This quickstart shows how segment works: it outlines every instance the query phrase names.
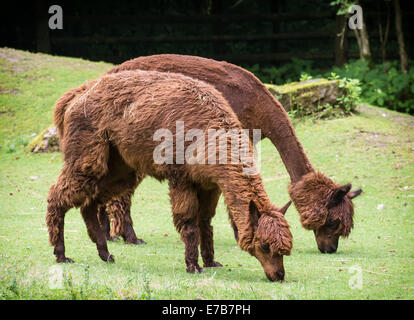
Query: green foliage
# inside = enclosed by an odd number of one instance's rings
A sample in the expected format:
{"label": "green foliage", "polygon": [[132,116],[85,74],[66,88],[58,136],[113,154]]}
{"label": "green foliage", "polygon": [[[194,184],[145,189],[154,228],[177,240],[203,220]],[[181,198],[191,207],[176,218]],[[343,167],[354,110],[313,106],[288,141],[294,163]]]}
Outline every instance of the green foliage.
{"label": "green foliage", "polygon": [[304,73],[301,73],[299,80],[300,81],[304,81],[313,79],[313,77],[307,73],[306,72],[302,72]]}
{"label": "green foliage", "polygon": [[279,84],[283,84],[295,81],[303,74],[309,74],[315,71],[312,67],[313,62],[309,60],[305,60],[296,58],[292,58],[291,62],[287,62],[279,67],[274,66],[261,68],[258,64],[254,65],[251,67],[247,67],[247,69],[256,75],[262,82],[266,83]]}
{"label": "green foliage", "polygon": [[337,15],[343,15],[348,14],[350,9],[355,3],[354,1],[346,0],[333,0],[335,1],[331,1],[330,4],[332,6],[337,6],[338,8]]}
{"label": "green foliage", "polygon": [[347,94],[338,101],[340,106],[346,111],[352,110],[360,100],[370,104],[401,112],[414,114],[414,72],[413,61],[407,74],[403,74],[400,70],[398,60],[374,65],[371,68],[368,62],[360,60],[354,60],[342,67],[333,67],[331,71],[327,72],[321,72],[321,70],[312,67],[312,62],[298,59],[292,59],[292,62],[287,63],[279,68],[274,67],[261,69],[258,64],[248,69],[254,73],[262,82],[282,84],[298,80],[303,81],[318,78],[339,79],[341,87],[347,89]]}
{"label": "green foliage", "polygon": [[[310,75],[306,73],[302,73],[299,80],[302,81],[309,81],[298,83],[296,82],[282,86],[268,86],[269,90],[273,93],[278,90],[279,93],[289,94],[289,99],[288,101],[282,96],[275,95],[281,103],[288,107],[288,113],[291,118],[298,118],[311,115],[314,118],[332,118],[336,116],[341,116],[351,114],[360,102],[360,97],[361,89],[359,79],[342,78],[337,74],[332,72],[326,79],[315,79]],[[320,99],[318,103],[324,103],[314,107],[314,97],[318,98],[320,94],[320,89],[323,85],[327,86],[331,87],[333,86],[337,91],[336,95],[330,99],[328,104],[325,100]],[[273,87],[279,88],[274,90]],[[297,89],[297,87],[302,89]],[[289,88],[288,90],[284,88]],[[336,96],[338,96],[335,101]],[[311,101],[310,103],[306,101]]]}
{"label": "green foliage", "polygon": [[339,81],[338,86],[340,89],[344,89],[344,94],[337,98],[338,106],[343,109],[347,113],[349,113],[356,108],[356,107],[360,102],[361,88],[359,79],[345,78],[340,78],[340,76],[333,72],[332,72],[328,79],[331,80],[335,79]]}
{"label": "green foliage", "polygon": [[392,61],[375,65],[371,70],[367,62],[361,60],[357,60],[347,64],[341,68],[336,67],[332,70],[341,77],[348,79],[359,79],[361,88],[361,97],[363,101],[371,104],[406,113],[414,114],[414,67],[410,68],[408,73],[404,74],[399,71],[399,61]]}
{"label": "green foliage", "polygon": [[[18,147],[25,147],[29,144],[31,137],[29,136],[21,136],[4,142],[4,146],[7,153],[14,153]],[[1,145],[0,147],[1,149]]]}

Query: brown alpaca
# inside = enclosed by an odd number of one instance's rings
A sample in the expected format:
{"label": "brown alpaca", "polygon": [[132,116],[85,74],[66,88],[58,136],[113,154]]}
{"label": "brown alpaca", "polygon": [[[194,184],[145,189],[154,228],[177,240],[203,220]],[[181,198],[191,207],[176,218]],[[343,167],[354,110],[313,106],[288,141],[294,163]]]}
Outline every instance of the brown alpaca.
{"label": "brown alpaca", "polygon": [[[155,132],[162,128],[175,132],[176,121],[184,121],[186,131],[194,127],[205,132],[209,129],[239,130],[241,139],[241,125],[228,103],[217,90],[205,83],[182,75],[142,71],[127,71],[101,77],[65,94],[56,102],[55,122],[59,129],[62,149],[64,156],[64,165],[58,180],[50,189],[46,219],[51,243],[58,262],[72,262],[65,256],[64,237],[64,215],[72,207],[80,207],[91,240],[96,243],[99,255],[105,261],[114,261],[107,248],[105,235],[98,221],[98,207],[115,197],[133,192],[141,176],[149,175],[159,180],[168,179],[174,224],[185,245],[185,259],[188,272],[202,271],[198,263],[198,244],[205,267],[222,266],[214,260],[213,235],[211,223],[220,193],[223,193],[231,221],[237,230],[238,245],[260,261],[268,278],[273,281],[284,279],[283,255],[289,255],[292,247],[292,237],[283,214],[288,207],[279,208],[269,202],[259,174],[247,175],[243,173],[248,164],[201,164],[157,164],[152,154],[159,143],[153,139]],[[215,140],[204,144],[219,155]],[[225,147],[228,153],[231,147],[231,140],[226,136]],[[176,155],[177,143],[174,138],[174,159]],[[254,165],[249,168],[255,170]]]}
{"label": "brown alpaca", "polygon": [[[107,72],[114,73],[126,70],[150,70],[180,73],[206,82],[214,86],[227,100],[239,119],[243,127],[251,130],[257,128],[261,129],[263,138],[269,138],[276,147],[291,178],[291,182],[287,189],[299,213],[301,222],[304,228],[314,231],[319,250],[324,253],[332,253],[337,251],[339,236],[347,237],[353,226],[353,205],[351,199],[359,195],[362,191],[349,192],[350,185],[340,186],[313,168],[296,136],[292,125],[285,111],[281,105],[252,73],[232,64],[199,57],[169,54],[162,54],[129,60]],[[134,241],[130,237],[131,233],[122,236],[130,242]],[[128,195],[118,201],[129,201]]]}

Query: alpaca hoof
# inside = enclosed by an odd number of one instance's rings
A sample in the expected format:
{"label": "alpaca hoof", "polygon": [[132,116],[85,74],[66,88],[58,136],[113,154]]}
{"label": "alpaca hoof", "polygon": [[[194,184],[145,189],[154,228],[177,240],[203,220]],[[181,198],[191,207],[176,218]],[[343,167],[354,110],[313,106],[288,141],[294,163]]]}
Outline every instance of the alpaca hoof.
{"label": "alpaca hoof", "polygon": [[74,260],[71,259],[66,257],[58,257],[60,258],[56,258],[56,262],[59,263],[74,263]]}
{"label": "alpaca hoof", "polygon": [[128,244],[142,245],[147,244],[144,240],[136,238],[137,239],[131,240],[133,241],[129,240],[124,241]]}
{"label": "alpaca hoof", "polygon": [[192,265],[187,267],[187,272],[193,274],[197,272],[198,273],[203,273],[205,272],[200,266],[196,265]]}
{"label": "alpaca hoof", "polygon": [[209,263],[204,264],[204,268],[219,268],[224,266],[221,263],[214,261]]}
{"label": "alpaca hoof", "polygon": [[113,263],[115,262],[114,258],[110,253],[109,255],[103,256],[100,255],[100,258],[105,262]]}

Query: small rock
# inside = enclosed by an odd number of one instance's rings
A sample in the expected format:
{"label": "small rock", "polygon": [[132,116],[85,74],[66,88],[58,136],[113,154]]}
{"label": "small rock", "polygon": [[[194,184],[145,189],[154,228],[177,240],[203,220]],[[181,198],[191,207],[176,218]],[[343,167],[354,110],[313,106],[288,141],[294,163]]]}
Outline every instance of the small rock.
{"label": "small rock", "polygon": [[30,180],[36,180],[40,177],[36,176],[30,176],[30,178],[29,176]]}
{"label": "small rock", "polygon": [[377,207],[378,210],[383,210],[385,206],[384,204],[379,204]]}
{"label": "small rock", "polygon": [[57,131],[56,127],[52,126],[44,130],[31,141],[26,148],[32,152],[36,153],[43,152],[41,153],[50,152],[54,152],[59,150],[59,143],[58,138]]}

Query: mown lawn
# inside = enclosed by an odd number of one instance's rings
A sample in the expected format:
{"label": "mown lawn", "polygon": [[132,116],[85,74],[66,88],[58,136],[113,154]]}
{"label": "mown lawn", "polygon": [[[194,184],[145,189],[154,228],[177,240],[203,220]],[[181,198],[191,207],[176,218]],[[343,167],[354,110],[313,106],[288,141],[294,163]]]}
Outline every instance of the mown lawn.
{"label": "mown lawn", "polygon": [[[220,269],[209,269],[203,274],[190,275],[185,272],[184,248],[172,223],[167,186],[149,178],[142,183],[133,200],[132,212],[136,234],[148,242],[143,246],[126,245],[121,241],[109,243],[110,252],[115,256],[116,264],[106,264],[99,259],[95,245],[88,238],[85,226],[78,210],[73,209],[66,214],[65,228],[67,256],[73,258],[77,263],[65,265],[56,264],[49,244],[45,220],[47,191],[57,177],[62,164],[61,154],[31,154],[23,150],[33,133],[38,133],[52,122],[53,105],[57,98],[67,90],[99,75],[111,68],[110,64],[36,54],[2,48],[0,55],[0,299],[318,299],[414,299],[414,118],[368,106],[361,106],[359,113],[349,117],[330,120],[306,120],[295,121],[296,132],[314,166],[340,183],[352,182],[355,188],[360,186],[365,192],[355,200],[355,227],[348,239],[341,239],[337,254],[325,255],[319,253],[312,232],[304,230],[300,225],[297,212],[292,205],[286,216],[292,228],[294,247],[291,256],[285,258],[286,282],[273,284],[267,280],[258,261],[237,247],[221,198],[214,221],[216,259],[225,266]],[[261,167],[266,190],[274,203],[282,206],[288,199],[286,188],[289,180],[276,149],[266,140],[261,143]]]}

